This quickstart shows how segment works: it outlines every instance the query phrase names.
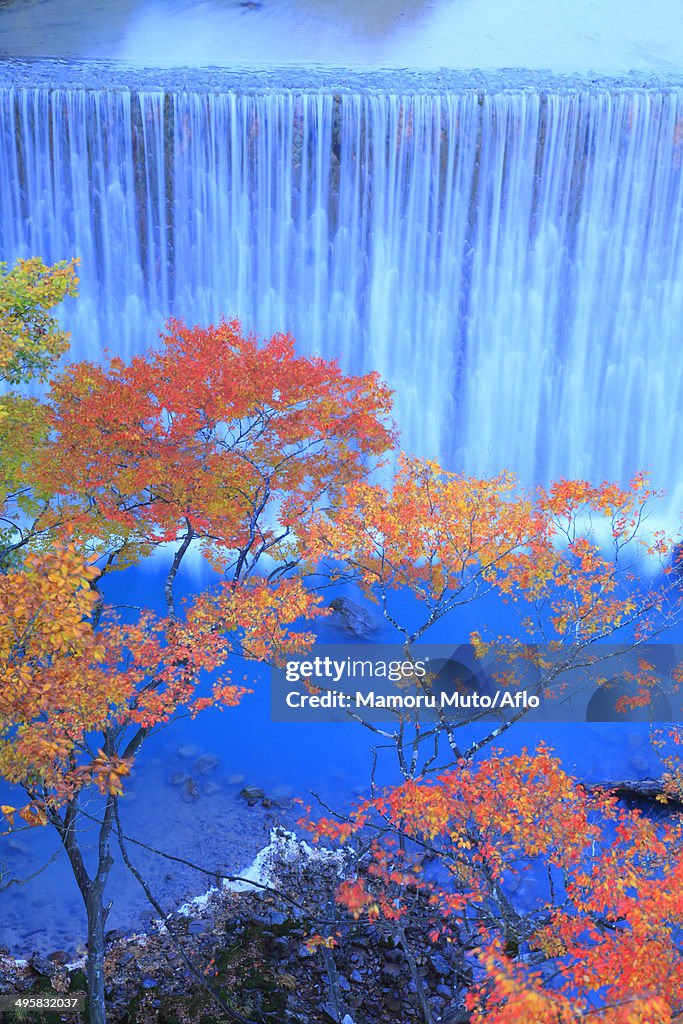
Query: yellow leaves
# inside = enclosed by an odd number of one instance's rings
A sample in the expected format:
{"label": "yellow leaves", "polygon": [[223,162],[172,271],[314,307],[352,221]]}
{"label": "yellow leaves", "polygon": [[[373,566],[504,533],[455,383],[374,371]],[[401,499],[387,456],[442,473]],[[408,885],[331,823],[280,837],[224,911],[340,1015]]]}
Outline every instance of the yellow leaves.
{"label": "yellow leaves", "polygon": [[0,264],[0,379],[12,384],[25,383],[35,377],[44,381],[51,367],[68,346],[68,334],[60,330],[50,311],[66,297],[75,295],[78,282],[75,271],[76,260],[47,266],[38,258],[17,261],[9,271],[5,264]]}
{"label": "yellow leaves", "polygon": [[14,825],[14,816],[17,811],[17,808],[11,805],[0,805],[0,811],[5,817],[10,825]]}
{"label": "yellow leaves", "polygon": [[332,935],[325,937],[318,935],[314,935],[309,937],[305,940],[304,944],[308,952],[312,953],[321,948],[330,949],[334,949],[338,944],[337,939]]}

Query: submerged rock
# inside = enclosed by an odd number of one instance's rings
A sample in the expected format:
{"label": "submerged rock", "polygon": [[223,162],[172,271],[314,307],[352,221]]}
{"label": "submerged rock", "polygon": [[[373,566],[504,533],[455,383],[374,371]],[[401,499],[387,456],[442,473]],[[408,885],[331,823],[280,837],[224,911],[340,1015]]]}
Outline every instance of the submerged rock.
{"label": "submerged rock", "polygon": [[328,621],[330,625],[361,638],[366,637],[377,631],[378,625],[376,617],[368,610],[356,602],[346,597],[337,597],[327,606],[333,611],[333,615],[329,617]]}
{"label": "submerged rock", "polygon": [[174,772],[169,778],[169,784],[176,786],[180,786],[186,783],[191,777],[185,772]]}
{"label": "submerged rock", "polygon": [[260,788],[253,786],[246,786],[240,791],[239,796],[246,800],[250,806],[254,806],[256,803],[265,799],[265,792]]}
{"label": "submerged rock", "polygon": [[185,802],[194,802],[199,798],[200,792],[199,787],[195,779],[189,777],[183,785],[181,792],[182,797]]}

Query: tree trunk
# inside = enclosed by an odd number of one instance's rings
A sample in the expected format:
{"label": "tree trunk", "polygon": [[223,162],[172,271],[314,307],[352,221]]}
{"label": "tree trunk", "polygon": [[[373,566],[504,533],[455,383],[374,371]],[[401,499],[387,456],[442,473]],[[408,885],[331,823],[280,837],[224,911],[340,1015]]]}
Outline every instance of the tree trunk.
{"label": "tree trunk", "polygon": [[88,995],[88,1015],[90,1024],[106,1024],[105,987],[104,965],[105,961],[105,925],[109,910],[103,903],[104,892],[113,861],[109,848],[116,806],[116,795],[110,794],[107,798],[105,810],[99,833],[97,869],[93,878],[87,872],[75,828],[78,817],[78,803],[74,800],[68,805],[63,820],[53,811],[51,820],[59,832],[85,905],[87,917],[87,936],[88,954],[86,968]]}
{"label": "tree trunk", "polygon": [[106,1024],[105,989],[104,963],[105,959],[105,925],[107,914],[102,902],[102,887],[93,884],[86,900],[87,922],[87,940],[88,952],[86,972],[88,989],[88,1010],[90,1024]]}

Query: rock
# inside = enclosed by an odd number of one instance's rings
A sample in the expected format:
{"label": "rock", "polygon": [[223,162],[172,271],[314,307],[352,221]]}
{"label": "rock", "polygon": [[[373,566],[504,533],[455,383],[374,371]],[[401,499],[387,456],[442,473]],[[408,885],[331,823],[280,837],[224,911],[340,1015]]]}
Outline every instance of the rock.
{"label": "rock", "polygon": [[436,988],[436,993],[446,999],[450,999],[453,994],[451,988],[443,984],[439,984]]}
{"label": "rock", "polygon": [[63,965],[68,963],[71,959],[70,954],[64,950],[58,950],[48,954],[46,959],[57,965]]}
{"label": "rock", "polygon": [[195,762],[195,770],[201,774],[209,774],[215,770],[219,763],[219,757],[213,754],[204,754]]}
{"label": "rock", "polygon": [[449,976],[452,972],[452,968],[444,956],[438,953],[434,953],[429,958],[431,964],[434,969],[440,976],[445,977]]}
{"label": "rock", "polygon": [[355,1024],[355,1023],[351,1016],[347,1013],[343,1018],[341,1024]]}
{"label": "rock", "polygon": [[149,989],[158,987],[159,983],[158,981],[152,978],[144,978],[141,984],[143,989]]}
{"label": "rock", "polygon": [[187,782],[190,777],[186,772],[174,772],[169,778],[170,784],[176,786],[182,785]]}
{"label": "rock", "polygon": [[177,749],[177,756],[183,759],[188,759],[196,757],[201,753],[199,748],[190,744],[186,744]]}
{"label": "rock", "polygon": [[57,965],[52,961],[46,957],[42,956],[35,952],[29,961],[30,966],[35,972],[46,977],[51,978],[57,973]]}
{"label": "rock", "polygon": [[208,796],[213,796],[217,794],[221,789],[220,785],[212,781],[207,781],[202,787],[202,794]]}
{"label": "rock", "polygon": [[202,919],[196,919],[191,921],[190,921],[187,927],[187,933],[191,935],[199,935],[204,934],[211,930],[213,924],[211,921]]}
{"label": "rock", "polygon": [[441,1018],[441,1024],[469,1024],[470,1020],[470,1017],[467,1011],[461,1005],[448,1007],[446,1008]]}
{"label": "rock", "polygon": [[182,786],[181,795],[185,802],[194,802],[199,798],[200,792],[198,784],[191,776],[186,781]]}
{"label": "rock", "polygon": [[351,985],[349,981],[343,974],[339,974],[338,978],[338,982],[340,990],[344,992],[349,992],[351,989]]}
{"label": "rock", "polygon": [[391,978],[399,976],[401,973],[401,965],[394,963],[385,963],[381,969],[381,973],[384,978]]}
{"label": "rock", "polygon": [[228,785],[238,785],[242,784],[245,780],[245,775],[242,773],[233,773],[228,775],[226,781]]}
{"label": "rock", "polygon": [[354,969],[350,976],[351,981],[357,984],[362,982],[363,980],[362,976],[358,970]]}
{"label": "rock", "polygon": [[260,788],[252,786],[247,786],[240,791],[239,796],[246,800],[249,806],[253,806],[258,802],[265,798],[265,792]]}
{"label": "rock", "polygon": [[333,612],[328,621],[332,626],[361,638],[367,637],[378,630],[378,625],[374,615],[359,604],[346,597],[337,597],[328,606]]}
{"label": "rock", "polygon": [[288,941],[285,937],[281,936],[279,937],[275,937],[270,945],[270,951],[273,957],[280,963],[286,959],[290,952],[290,945]]}

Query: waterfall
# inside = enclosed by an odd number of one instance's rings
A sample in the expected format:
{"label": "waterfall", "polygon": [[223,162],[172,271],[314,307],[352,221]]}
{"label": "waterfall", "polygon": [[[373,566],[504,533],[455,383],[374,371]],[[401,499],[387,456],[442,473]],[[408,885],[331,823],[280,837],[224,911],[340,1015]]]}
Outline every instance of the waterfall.
{"label": "waterfall", "polygon": [[404,447],[472,473],[514,469],[526,485],[568,475],[626,480],[639,467],[670,492],[673,510],[683,506],[680,454],[683,448],[683,88],[583,84],[567,88],[311,90],[268,87],[260,91],[124,86],[111,89],[0,83],[0,258],[39,255],[48,260],[80,256],[80,297],[64,314],[76,357],[97,358],[105,347],[127,356],[153,343],[167,315],[205,324],[224,314],[263,334],[289,330],[304,351],[337,358],[346,371],[379,370],[394,389]]}

